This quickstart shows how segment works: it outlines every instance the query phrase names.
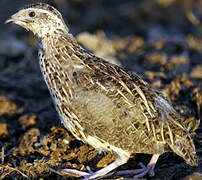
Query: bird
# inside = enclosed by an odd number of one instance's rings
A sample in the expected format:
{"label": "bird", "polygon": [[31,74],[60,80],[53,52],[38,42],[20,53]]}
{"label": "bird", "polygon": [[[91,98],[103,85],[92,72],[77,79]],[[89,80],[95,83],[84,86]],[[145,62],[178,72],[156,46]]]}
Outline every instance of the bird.
{"label": "bird", "polygon": [[192,166],[197,166],[198,161],[193,141],[182,118],[164,96],[161,92],[154,89],[136,73],[110,63],[96,56],[81,46],[70,32],[60,12],[54,7],[48,4],[40,3],[30,4],[22,8],[9,18],[5,23],[14,23],[33,33],[38,38],[39,46],[39,61],[41,72],[49,90],[60,119],[65,128],[69,130],[75,138],[89,145],[102,152],[109,152],[113,153],[115,158],[114,162],[95,172],[91,171],[87,172],[74,169],[63,169],[64,172],[75,174],[86,179],[94,179],[102,177],[124,164],[128,161],[132,154],[142,153],[153,155],[148,165],[140,164],[141,168],[132,170],[124,170],[119,172],[132,175],[136,178],[143,177],[147,174],[154,175],[154,169],[159,156],[166,152],[174,152],[185,160],[186,163]]}

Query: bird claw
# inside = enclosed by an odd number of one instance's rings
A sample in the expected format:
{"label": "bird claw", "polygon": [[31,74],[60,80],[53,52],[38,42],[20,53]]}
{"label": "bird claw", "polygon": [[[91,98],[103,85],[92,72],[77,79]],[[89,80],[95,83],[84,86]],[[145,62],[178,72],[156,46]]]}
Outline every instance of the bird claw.
{"label": "bird claw", "polygon": [[134,178],[141,178],[145,176],[147,174],[151,177],[153,177],[155,175],[154,170],[154,166],[156,165],[148,164],[146,167],[143,163],[139,163],[139,164],[142,168],[143,169],[139,169],[143,171],[134,176]]}

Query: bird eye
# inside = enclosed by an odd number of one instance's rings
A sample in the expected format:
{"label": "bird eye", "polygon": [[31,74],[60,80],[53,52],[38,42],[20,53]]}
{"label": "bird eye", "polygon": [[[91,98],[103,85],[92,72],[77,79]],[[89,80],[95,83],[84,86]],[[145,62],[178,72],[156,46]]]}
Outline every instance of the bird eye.
{"label": "bird eye", "polygon": [[34,13],[33,11],[29,13],[30,18],[31,17],[34,17],[35,15],[35,11]]}

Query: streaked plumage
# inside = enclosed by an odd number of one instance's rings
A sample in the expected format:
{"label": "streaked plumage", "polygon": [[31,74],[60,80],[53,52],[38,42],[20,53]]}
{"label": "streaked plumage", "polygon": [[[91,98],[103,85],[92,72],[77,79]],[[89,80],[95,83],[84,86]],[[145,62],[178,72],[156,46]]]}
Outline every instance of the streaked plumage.
{"label": "streaked plumage", "polygon": [[[193,166],[197,165],[197,159],[194,145],[189,133],[183,123],[183,120],[163,96],[163,95],[153,89],[134,72],[130,72],[118,66],[109,63],[100,58],[93,55],[81,47],[70,33],[59,12],[54,8],[46,4],[38,3],[27,6],[20,10],[7,21],[16,23],[31,31],[38,36],[41,45],[39,52],[41,70],[62,122],[67,129],[78,139],[95,147],[96,149],[104,151],[112,151],[115,155],[116,161],[105,168],[92,174],[78,171],[71,171],[92,179],[101,176],[107,173],[122,164],[126,163],[132,153],[139,153],[154,154],[155,159],[150,165],[154,164],[152,168],[150,167],[149,171],[153,169],[158,156],[166,152],[173,151],[184,159],[188,164]],[[32,18],[30,12],[34,12],[35,16]],[[72,170],[66,170],[68,173]],[[140,173],[140,177],[144,175]]]}

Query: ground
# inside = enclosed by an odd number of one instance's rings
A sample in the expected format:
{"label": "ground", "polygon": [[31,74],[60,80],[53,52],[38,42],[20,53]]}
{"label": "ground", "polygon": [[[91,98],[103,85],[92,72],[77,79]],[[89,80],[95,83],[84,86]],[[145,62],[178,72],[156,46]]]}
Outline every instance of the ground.
{"label": "ground", "polygon": [[[198,124],[201,117],[202,97],[202,34],[200,20],[201,14],[200,9],[202,5],[200,0],[95,0],[54,0],[53,4],[61,11],[72,32],[83,46],[88,49],[111,62],[116,63],[130,70],[138,73],[155,88],[160,89],[183,118],[193,136],[199,161],[198,167],[191,167],[185,163],[183,159],[172,153],[166,153],[158,159],[154,177],[144,177],[151,180],[202,179],[202,126]],[[90,166],[93,171],[105,166],[114,160],[113,154],[101,154],[95,149],[76,140],[61,124],[54,108],[48,91],[41,74],[38,63],[37,52],[37,43],[32,34],[15,25],[4,25],[3,22],[19,8],[34,1],[16,0],[14,4],[12,0],[1,0],[0,5],[0,53],[0,157],[0,179],[40,179],[55,179],[74,178],[61,173],[59,170],[66,167],[86,170],[86,166]],[[151,155],[139,154],[132,156],[128,163],[118,168],[118,170],[138,168],[138,162],[148,163]],[[112,174],[111,179],[132,178],[126,176],[120,177]]]}

